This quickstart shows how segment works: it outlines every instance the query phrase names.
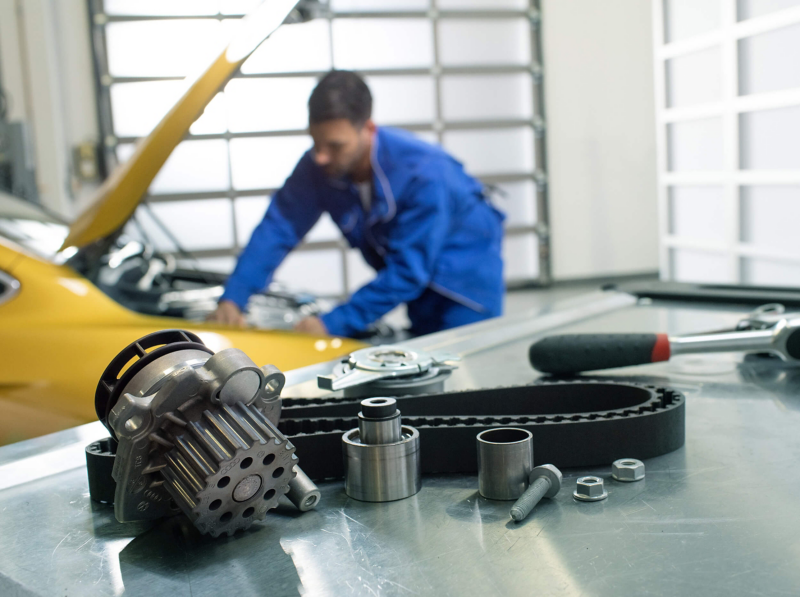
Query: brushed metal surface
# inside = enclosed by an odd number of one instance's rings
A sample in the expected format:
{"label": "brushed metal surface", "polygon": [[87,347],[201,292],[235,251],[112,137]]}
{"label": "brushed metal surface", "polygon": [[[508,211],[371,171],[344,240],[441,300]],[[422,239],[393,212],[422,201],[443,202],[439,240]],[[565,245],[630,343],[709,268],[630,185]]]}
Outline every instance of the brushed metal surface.
{"label": "brushed metal surface", "polygon": [[[82,447],[103,432],[97,425],[0,449],[0,524],[0,595],[130,595],[207,597],[222,595],[446,595],[670,596],[793,595],[800,593],[800,518],[797,514],[800,475],[791,474],[800,458],[800,369],[734,354],[680,356],[669,362],[604,372],[603,378],[619,377],[674,386],[687,395],[687,442],[681,450],[646,461],[647,478],[637,483],[618,483],[610,478],[610,467],[563,471],[564,487],[552,500],[543,500],[525,521],[516,524],[508,519],[508,503],[480,498],[476,476],[426,476],[420,493],[402,501],[374,504],[347,498],[341,480],[319,484],[322,498],[318,509],[301,514],[287,502],[246,532],[221,540],[202,537],[180,518],[139,525],[118,525],[111,508],[90,503]],[[557,327],[558,333],[631,332],[691,333],[732,326],[746,312],[655,305],[623,308]],[[468,356],[454,373],[448,389],[530,382],[536,376],[527,362],[527,348],[535,334]],[[603,476],[609,496],[599,503],[578,503],[571,497],[578,476]]]}

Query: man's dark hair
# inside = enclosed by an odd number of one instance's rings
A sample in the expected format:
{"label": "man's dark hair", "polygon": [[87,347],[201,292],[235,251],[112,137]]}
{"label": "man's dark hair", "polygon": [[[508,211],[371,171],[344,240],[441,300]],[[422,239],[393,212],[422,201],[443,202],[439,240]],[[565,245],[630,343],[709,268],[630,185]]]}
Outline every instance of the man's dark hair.
{"label": "man's dark hair", "polygon": [[372,107],[372,96],[368,87],[361,77],[354,72],[342,70],[333,70],[327,74],[320,80],[310,96],[308,104],[310,124],[315,124],[334,119],[346,119],[359,128],[371,117]]}

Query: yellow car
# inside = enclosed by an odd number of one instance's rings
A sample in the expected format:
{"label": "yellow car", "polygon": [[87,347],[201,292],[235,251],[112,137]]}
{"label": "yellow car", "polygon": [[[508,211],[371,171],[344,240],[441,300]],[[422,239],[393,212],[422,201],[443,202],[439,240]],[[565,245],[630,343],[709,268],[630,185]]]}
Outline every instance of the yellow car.
{"label": "yellow car", "polygon": [[241,24],[242,30],[203,74],[187,84],[187,91],[150,135],[140,142],[133,157],[111,174],[93,203],[67,228],[54,219],[35,207],[7,196],[0,197],[0,445],[21,440],[95,420],[94,395],[98,379],[113,357],[128,344],[149,333],[169,327],[193,330],[214,352],[232,346],[242,350],[259,365],[270,363],[284,371],[328,360],[364,347],[361,343],[348,339],[314,337],[283,331],[240,329],[137,313],[120,305],[72,268],[47,258],[45,254],[55,254],[61,241],[61,260],[81,249],[96,260],[106,256],[118,232],[127,221],[164,162],[211,99],[255,48],[282,23],[295,4],[293,0],[266,3]]}
{"label": "yellow car", "polygon": [[[214,351],[233,346],[241,349],[260,365],[270,363],[284,371],[332,359],[363,347],[362,343],[347,339],[312,337],[291,332],[233,328],[172,318],[142,315],[120,305],[68,266],[55,263],[10,239],[8,228],[11,224],[49,224],[33,218],[35,210],[21,202],[16,205],[16,217],[9,217],[8,207],[14,199],[0,196],[0,445],[21,440],[95,420],[94,392],[101,373],[119,351],[140,337],[164,328],[181,328],[193,331]],[[22,218],[20,210],[31,212]]]}

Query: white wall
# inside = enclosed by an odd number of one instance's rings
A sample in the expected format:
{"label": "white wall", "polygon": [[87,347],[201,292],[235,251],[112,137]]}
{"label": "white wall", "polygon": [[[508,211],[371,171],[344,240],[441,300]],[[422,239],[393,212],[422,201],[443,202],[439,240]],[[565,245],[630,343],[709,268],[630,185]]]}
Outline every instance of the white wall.
{"label": "white wall", "polygon": [[548,156],[552,267],[554,280],[658,271],[658,260],[654,88],[650,3],[637,0],[544,0],[542,5]]}
{"label": "white wall", "polygon": [[74,215],[75,204],[84,201],[97,187],[93,184],[81,184],[73,174],[72,151],[77,144],[98,141],[97,113],[93,77],[88,20],[88,10],[85,0],[0,0],[0,75],[11,105],[9,120],[23,120],[29,125],[36,158],[37,178],[41,200],[46,206],[67,216]]}

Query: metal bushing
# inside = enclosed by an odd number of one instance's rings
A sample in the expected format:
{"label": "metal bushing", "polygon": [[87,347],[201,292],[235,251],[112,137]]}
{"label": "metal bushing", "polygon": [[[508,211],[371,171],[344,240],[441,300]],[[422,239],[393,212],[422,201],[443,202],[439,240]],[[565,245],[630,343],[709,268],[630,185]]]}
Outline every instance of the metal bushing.
{"label": "metal bushing", "polygon": [[613,479],[623,482],[633,482],[641,480],[645,477],[645,464],[639,460],[630,458],[625,458],[614,461],[612,465],[612,475]]}
{"label": "metal bushing", "polygon": [[402,425],[395,398],[380,397],[361,401],[362,410],[359,414],[358,427],[347,432],[342,437],[345,477],[345,490],[348,496],[361,501],[374,502],[386,502],[407,498],[417,493],[421,487],[421,468],[419,454],[419,432],[412,427]]}
{"label": "metal bushing", "polygon": [[518,428],[494,428],[477,434],[479,492],[484,498],[498,500],[515,500],[523,494],[529,484],[529,476],[533,468],[533,446],[532,435],[529,431]]}

